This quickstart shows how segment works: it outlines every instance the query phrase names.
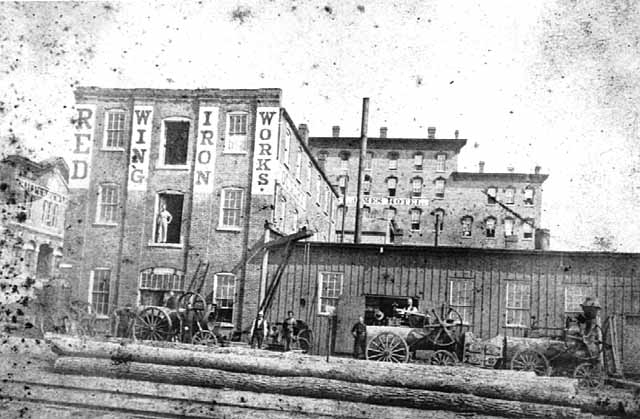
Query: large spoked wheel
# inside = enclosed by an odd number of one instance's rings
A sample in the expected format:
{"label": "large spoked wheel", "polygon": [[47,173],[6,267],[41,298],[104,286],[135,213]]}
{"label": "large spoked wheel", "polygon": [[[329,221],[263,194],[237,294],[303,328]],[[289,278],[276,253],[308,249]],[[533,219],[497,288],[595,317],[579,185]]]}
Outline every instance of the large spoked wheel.
{"label": "large spoked wheel", "polygon": [[401,363],[408,362],[409,358],[409,348],[405,340],[401,337],[394,333],[388,332],[384,332],[374,337],[367,346],[366,353],[366,359],[375,361]]}
{"label": "large spoked wheel", "polygon": [[177,306],[179,311],[192,310],[199,311],[203,311],[207,308],[206,304],[205,299],[202,295],[194,292],[186,292],[179,297]]}
{"label": "large spoked wheel", "polygon": [[532,349],[524,349],[517,352],[511,360],[511,369],[519,371],[532,371],[541,376],[549,375],[549,364],[547,359],[544,355],[537,351]]}
{"label": "large spoked wheel", "polygon": [[304,353],[308,353],[311,348],[313,340],[312,331],[309,329],[304,329],[299,331],[294,342],[294,349],[300,350]]}
{"label": "large spoked wheel", "polygon": [[192,344],[210,346],[214,346],[218,344],[217,337],[211,331],[207,330],[202,330],[197,332],[192,338]]}
{"label": "large spoked wheel", "polygon": [[433,312],[436,318],[436,323],[424,326],[425,329],[431,329],[430,333],[427,336],[427,340],[433,345],[440,347],[446,347],[455,344],[462,335],[464,325],[462,317],[457,310],[450,307],[442,307],[439,314],[434,311]]}
{"label": "large spoked wheel", "polygon": [[457,356],[453,353],[446,350],[438,350],[434,352],[429,361],[431,365],[450,366],[456,365],[458,362]]}
{"label": "large spoked wheel", "polygon": [[574,376],[578,381],[579,387],[586,388],[591,388],[593,389],[603,387],[605,378],[603,370],[600,365],[587,362],[585,362],[578,365],[574,371]]}
{"label": "large spoked wheel", "polygon": [[146,307],[136,318],[134,324],[134,334],[136,339],[144,340],[163,341],[169,340],[173,334],[173,325],[168,311],[160,307]]}

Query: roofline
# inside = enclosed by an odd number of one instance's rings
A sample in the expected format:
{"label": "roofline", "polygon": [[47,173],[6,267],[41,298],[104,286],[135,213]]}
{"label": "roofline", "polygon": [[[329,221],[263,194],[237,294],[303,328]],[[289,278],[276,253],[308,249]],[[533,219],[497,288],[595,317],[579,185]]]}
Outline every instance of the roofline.
{"label": "roofline", "polygon": [[95,97],[102,97],[127,99],[132,97],[141,98],[177,98],[181,99],[204,98],[229,98],[246,97],[248,98],[257,97],[269,99],[281,100],[282,93],[282,89],[278,88],[236,89],[219,89],[215,88],[195,89],[167,89],[145,88],[106,88],[95,86],[78,86],[74,91],[76,101],[86,98]]}
{"label": "roofline", "polygon": [[[418,147],[427,145],[454,146],[449,148],[451,148],[459,150],[466,145],[468,139],[440,139],[418,138],[410,138],[400,137],[396,138],[386,137],[367,137],[368,141],[372,141],[372,145],[381,142],[388,142],[392,145],[395,143],[419,143]],[[361,137],[309,137],[309,142],[344,142],[343,147],[346,146],[348,141],[360,141]]]}
{"label": "roofline", "polygon": [[329,186],[335,197],[339,197],[338,193],[337,193],[329,179],[314,157],[311,150],[306,142],[302,138],[295,124],[290,116],[284,107],[281,107],[282,113],[286,120],[290,125],[293,129],[294,134],[303,148],[307,153],[316,168],[326,182]]}
{"label": "roofline", "polygon": [[[448,178],[452,181],[487,181],[497,177],[510,181],[518,181],[518,178],[525,178],[519,180],[526,182],[544,183],[549,176],[548,174],[524,173],[500,172],[491,173],[479,172],[451,172]],[[461,179],[455,179],[460,175]]]}
{"label": "roofline", "polygon": [[298,246],[325,247],[340,247],[348,249],[355,249],[360,248],[380,252],[380,250],[391,251],[413,251],[420,252],[466,254],[517,255],[555,256],[592,257],[634,258],[640,259],[640,253],[618,252],[584,251],[537,250],[517,249],[498,249],[448,246],[437,246],[439,247],[420,245],[401,245],[366,243],[355,244],[351,243],[317,242],[312,241],[295,244]]}

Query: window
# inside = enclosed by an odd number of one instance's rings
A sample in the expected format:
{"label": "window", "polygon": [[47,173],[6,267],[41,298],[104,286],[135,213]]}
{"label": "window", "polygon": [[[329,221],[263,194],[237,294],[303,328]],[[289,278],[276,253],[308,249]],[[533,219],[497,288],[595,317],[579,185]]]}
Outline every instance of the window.
{"label": "window", "polygon": [[513,230],[514,224],[514,220],[511,218],[505,218],[504,221],[504,234],[507,238],[507,236],[511,236],[514,234]]}
{"label": "window", "polygon": [[530,206],[534,205],[534,189],[531,187],[526,187],[524,191],[524,205],[528,205]]}
{"label": "window", "polygon": [[214,297],[217,313],[217,321],[232,323],[233,318],[233,308],[235,300],[235,286],[236,280],[235,275],[228,273],[217,273],[214,277]]}
{"label": "window", "polygon": [[511,187],[505,189],[505,203],[509,205],[515,204],[514,203],[515,189]]}
{"label": "window", "polygon": [[312,182],[313,170],[313,166],[311,162],[311,160],[308,164],[308,168],[306,182],[306,192],[310,194],[311,194]]}
{"label": "window", "polygon": [[394,219],[396,214],[396,209],[393,207],[389,207],[384,210],[385,218],[388,221],[390,221]]}
{"label": "window", "polygon": [[529,327],[530,323],[529,311],[530,303],[530,285],[525,283],[507,283],[506,290],[506,326],[515,327]]}
{"label": "window", "polygon": [[185,280],[184,273],[179,270],[171,268],[149,268],[142,271],[140,275],[139,293],[140,297],[140,305],[145,306],[163,306],[171,291],[175,293],[175,297],[178,298],[185,288]]}
{"label": "window", "polygon": [[366,175],[364,176],[363,187],[363,194],[366,195],[370,195],[372,179],[370,175]]}
{"label": "window", "polygon": [[434,217],[434,223],[436,224],[436,228],[437,228],[441,231],[443,230],[444,222],[445,211],[440,208],[433,211],[432,214]]}
{"label": "window", "polygon": [[118,219],[119,195],[119,189],[118,185],[112,184],[100,184],[99,201],[99,207],[97,217],[97,222],[102,223],[117,223]]}
{"label": "window", "polygon": [[156,210],[155,231],[155,243],[164,244],[177,244],[181,243],[181,226],[184,195],[176,193],[160,193],[158,196],[158,206]]}
{"label": "window", "polygon": [[419,170],[423,170],[423,163],[424,157],[422,153],[416,153],[414,156],[414,170],[419,171]]}
{"label": "window", "polygon": [[[289,128],[288,127],[285,131],[284,139],[283,152],[282,162],[285,166],[289,167],[290,152],[291,140],[291,132]],[[321,160],[324,162],[324,159]]]}
{"label": "window", "polygon": [[423,179],[417,177],[412,179],[412,197],[420,197],[422,194]]}
{"label": "window", "polygon": [[434,181],[435,191],[435,198],[444,198],[445,196],[445,181],[443,178],[439,178]]}
{"label": "window", "polygon": [[241,227],[241,215],[243,195],[243,190],[236,188],[226,188],[222,190],[221,203],[220,228],[229,228],[236,229]]}
{"label": "window", "polygon": [[580,285],[574,285],[570,286],[565,286],[565,313],[582,313],[581,305],[587,297],[593,297],[592,290],[590,286]]}
{"label": "window", "polygon": [[372,163],[374,155],[373,152],[367,152],[365,158],[364,170],[371,170],[372,168]]}
{"label": "window", "polygon": [[107,148],[121,149],[124,147],[125,129],[125,111],[121,110],[112,110],[106,112],[105,121],[105,136],[104,147]]}
{"label": "window", "polygon": [[296,155],[295,171],[295,175],[298,180],[302,179],[301,178],[302,159],[303,155],[303,150],[300,146]]}
{"label": "window", "polygon": [[469,325],[472,324],[473,316],[473,281],[471,280],[458,279],[450,281],[450,285],[449,302],[451,307],[459,313],[462,319],[463,324]]}
{"label": "window", "polygon": [[465,216],[461,218],[462,230],[462,236],[465,237],[470,237],[472,236],[472,232],[473,218],[470,216]]}
{"label": "window", "polygon": [[35,248],[36,250],[35,242],[31,241],[30,241],[26,243],[25,242],[24,249],[25,253],[24,260],[24,265],[27,267],[34,267],[35,255]]}
{"label": "window", "polygon": [[349,169],[349,161],[350,155],[348,152],[342,151],[344,152],[340,152],[340,158],[341,160],[340,165],[340,169],[343,171],[348,171]]}
{"label": "window", "polygon": [[173,165],[186,165],[187,161],[187,154],[189,138],[189,130],[190,124],[188,121],[180,120],[164,120],[164,147],[162,155],[163,155],[163,164],[168,166]]}
{"label": "window", "polygon": [[365,205],[366,206],[363,206],[361,210],[362,212],[363,217],[369,217],[371,212],[371,208],[370,207]]}
{"label": "window", "polygon": [[417,231],[420,230],[420,220],[422,212],[419,208],[415,208],[411,209],[411,230]]}
{"label": "window", "polygon": [[92,282],[90,300],[92,309],[95,311],[96,315],[103,316],[109,315],[109,304],[110,282],[110,278],[111,270],[99,268],[92,271],[91,276],[91,284]]}
{"label": "window", "polygon": [[341,292],[343,279],[343,273],[327,272],[319,272],[319,285],[318,283],[319,290],[318,294],[319,296],[319,314],[332,314],[337,304]]}
{"label": "window", "polygon": [[494,187],[489,187],[486,192],[487,194],[487,204],[495,204],[496,202],[497,189]]}
{"label": "window", "polygon": [[487,238],[495,238],[495,233],[496,219],[492,217],[490,217],[485,220],[485,234]]}
{"label": "window", "polygon": [[318,160],[319,166],[323,169],[325,168],[326,158],[327,160],[328,152],[326,151],[322,151],[318,153]]}
{"label": "window", "polygon": [[344,196],[346,194],[346,190],[348,182],[348,177],[344,175],[338,177],[338,182],[339,186],[340,194]]}
{"label": "window", "polygon": [[388,195],[390,197],[394,197],[396,196],[397,178],[393,177],[391,177],[387,179],[387,183]]}
{"label": "window", "polygon": [[57,212],[58,206],[57,204],[43,198],[43,207],[42,222],[47,226],[51,227],[55,227],[57,222]]}
{"label": "window", "polygon": [[248,115],[245,113],[230,113],[228,116],[228,130],[225,145],[225,152],[232,153],[245,153],[247,150],[247,135]]}
{"label": "window", "polygon": [[397,153],[389,153],[388,158],[388,169],[391,170],[397,170],[398,166],[398,162],[399,154]]}
{"label": "window", "polygon": [[526,239],[532,239],[533,237],[533,221],[529,219],[528,219],[523,222],[523,238]]}
{"label": "window", "polygon": [[440,153],[436,155],[436,172],[445,172],[446,170],[446,162],[447,158],[446,154]]}

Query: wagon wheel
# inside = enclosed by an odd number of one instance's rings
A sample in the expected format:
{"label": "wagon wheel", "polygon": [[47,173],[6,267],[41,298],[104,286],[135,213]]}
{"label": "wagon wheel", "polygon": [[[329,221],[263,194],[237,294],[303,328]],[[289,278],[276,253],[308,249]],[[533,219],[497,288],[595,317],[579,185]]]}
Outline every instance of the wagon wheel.
{"label": "wagon wheel", "polygon": [[167,341],[173,334],[173,325],[168,311],[160,307],[147,307],[137,316],[134,322],[134,335],[136,339],[160,341]]}
{"label": "wagon wheel", "polygon": [[524,349],[517,352],[511,360],[511,369],[519,371],[534,371],[537,375],[544,376],[549,375],[549,363],[546,357],[538,351],[531,349]]}
{"label": "wagon wheel", "polygon": [[588,362],[585,362],[580,364],[575,368],[574,373],[574,378],[578,379],[578,383],[579,387],[588,388],[597,388],[601,387],[604,383],[604,373],[602,367],[599,365]]}
{"label": "wagon wheel", "polygon": [[430,358],[430,364],[433,365],[448,366],[452,366],[458,363],[458,359],[455,354],[446,350],[438,350],[434,352]]}
{"label": "wagon wheel", "polygon": [[185,311],[189,309],[196,311],[202,311],[206,310],[207,305],[204,297],[200,294],[191,291],[185,293],[180,296],[178,300],[177,307],[179,311]]}
{"label": "wagon wheel", "polygon": [[211,331],[207,330],[201,330],[196,332],[192,338],[191,343],[193,344],[209,346],[214,346],[218,344],[217,337]]}
{"label": "wagon wheel", "polygon": [[459,338],[462,334],[463,324],[463,320],[458,311],[450,307],[443,306],[439,314],[434,310],[432,310],[437,324],[426,325],[425,328],[435,329],[427,335],[427,340],[432,344],[439,347],[444,347],[452,345],[458,342]]}
{"label": "wagon wheel", "polygon": [[392,362],[399,363],[408,362],[409,358],[409,348],[405,340],[396,334],[391,332],[384,332],[374,337],[367,346],[366,355],[366,359],[370,360],[386,362]]}
{"label": "wagon wheel", "polygon": [[293,345],[295,350],[296,349],[300,350],[305,354],[309,352],[311,348],[311,342],[307,339],[302,337],[298,337]]}
{"label": "wagon wheel", "polygon": [[310,347],[312,341],[313,341],[311,329],[305,329],[300,331],[299,331],[296,337],[298,340],[302,339],[306,340]]}

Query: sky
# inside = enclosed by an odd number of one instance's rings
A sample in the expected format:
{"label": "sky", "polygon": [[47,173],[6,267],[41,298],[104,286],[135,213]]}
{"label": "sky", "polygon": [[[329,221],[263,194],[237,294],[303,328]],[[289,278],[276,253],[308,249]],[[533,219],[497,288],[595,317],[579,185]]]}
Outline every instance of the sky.
{"label": "sky", "polygon": [[569,250],[609,250],[640,252],[640,224],[635,217],[640,196],[640,137],[637,101],[640,91],[640,6],[629,0],[454,1],[287,1],[283,0],[178,2],[0,3],[0,154],[19,153],[37,159],[70,154],[75,86],[182,88],[282,88],[284,105],[296,123],[308,123],[311,136],[330,136],[332,125],[341,125],[341,135],[359,136],[362,98],[370,97],[369,131],[372,136],[380,126],[388,126],[389,136],[426,137],[427,126],[436,126],[438,138],[452,138],[455,130],[469,141],[459,157],[459,171],[477,171],[478,161],[486,161],[485,172],[503,172],[512,166],[516,172],[532,173],[537,164],[550,178],[544,183],[542,226],[551,230],[551,249]]}

